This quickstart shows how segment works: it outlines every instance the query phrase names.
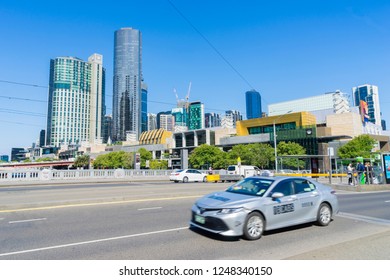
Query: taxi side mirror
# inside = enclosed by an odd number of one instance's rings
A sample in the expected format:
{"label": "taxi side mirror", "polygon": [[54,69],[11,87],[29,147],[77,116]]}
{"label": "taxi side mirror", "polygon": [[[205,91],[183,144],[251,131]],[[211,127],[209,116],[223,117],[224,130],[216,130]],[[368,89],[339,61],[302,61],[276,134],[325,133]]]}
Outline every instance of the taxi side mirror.
{"label": "taxi side mirror", "polygon": [[276,193],[273,193],[271,197],[273,198],[271,199],[275,199],[274,200],[282,198],[284,195],[285,194],[278,192],[274,192]]}

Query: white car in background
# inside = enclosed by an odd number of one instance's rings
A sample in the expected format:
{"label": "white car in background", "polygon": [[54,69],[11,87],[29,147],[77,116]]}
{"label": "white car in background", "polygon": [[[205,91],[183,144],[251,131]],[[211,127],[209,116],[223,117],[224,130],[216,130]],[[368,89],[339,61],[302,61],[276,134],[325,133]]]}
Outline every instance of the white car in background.
{"label": "white car in background", "polygon": [[190,182],[206,182],[207,180],[207,175],[198,170],[194,169],[179,169],[181,170],[176,170],[171,173],[169,177],[170,181],[174,181],[176,183],[181,182],[185,183]]}
{"label": "white car in background", "polygon": [[273,172],[269,170],[261,170],[259,174],[261,176],[270,177],[274,176],[274,172]]}

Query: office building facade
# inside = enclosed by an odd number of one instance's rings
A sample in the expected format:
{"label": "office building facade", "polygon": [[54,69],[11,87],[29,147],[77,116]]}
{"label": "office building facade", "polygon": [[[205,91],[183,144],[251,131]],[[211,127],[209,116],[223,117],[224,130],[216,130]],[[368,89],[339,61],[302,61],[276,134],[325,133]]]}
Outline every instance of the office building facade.
{"label": "office building facade", "polygon": [[143,90],[142,65],[142,48],[141,31],[131,28],[122,28],[114,32],[114,66],[113,89],[113,140],[118,141],[122,141],[126,139],[126,135],[130,133],[138,139],[142,130],[142,121],[145,120],[144,128],[146,128],[146,115],[142,117],[143,112],[147,112],[145,108],[146,101],[143,105],[143,100],[146,100],[147,91],[145,85]]}
{"label": "office building facade", "polygon": [[103,56],[98,54],[94,54],[88,58],[88,63],[76,57],[60,57],[51,60],[50,66],[48,114],[47,124],[46,145],[59,147],[64,144],[81,144],[81,142],[86,142],[93,143],[101,141],[102,125],[105,108],[104,104],[105,88],[105,71],[103,67]]}
{"label": "office building facade", "polygon": [[157,115],[152,113],[148,113],[147,115],[148,123],[148,127],[147,131],[156,130],[157,128]]}
{"label": "office building facade", "polygon": [[188,129],[191,130],[204,129],[205,122],[204,119],[204,104],[200,102],[192,102],[189,104],[188,111],[188,116],[189,120],[188,125]]}
{"label": "office building facade", "polygon": [[220,114],[214,113],[206,113],[205,116],[205,128],[220,127],[221,125],[221,118]]}
{"label": "office building facade", "polygon": [[229,111],[225,111],[225,115],[221,120],[221,126],[227,128],[235,128],[237,123],[237,121],[241,121],[242,120],[242,116],[240,112],[236,110],[227,110]]}
{"label": "office building facade", "polygon": [[262,117],[262,113],[261,98],[260,93],[254,90],[250,90],[252,91],[248,91],[245,93],[246,103],[246,111],[247,119],[260,118]]}
{"label": "office building facade", "polygon": [[112,115],[105,115],[103,121],[103,126],[102,133],[103,143],[107,143],[111,142],[112,129],[113,123],[112,119]]}
{"label": "office building facade", "polygon": [[380,126],[382,125],[381,120],[381,114],[379,102],[379,97],[378,86],[365,84],[360,86],[354,87],[352,88],[354,105],[361,107],[364,103],[367,107],[368,111],[367,113],[368,115],[366,121],[370,122]]}
{"label": "office building facade", "polygon": [[173,115],[169,114],[162,114],[160,115],[159,116],[159,121],[160,125],[159,128],[170,132],[174,131],[175,122],[174,117]]}
{"label": "office building facade", "polygon": [[308,112],[324,110],[332,110],[333,113],[342,113],[350,111],[349,96],[341,91],[337,90],[337,91],[311,97],[304,98],[283,102],[271,104],[268,107],[268,115],[273,116],[286,114],[288,112],[301,112],[306,111]]}

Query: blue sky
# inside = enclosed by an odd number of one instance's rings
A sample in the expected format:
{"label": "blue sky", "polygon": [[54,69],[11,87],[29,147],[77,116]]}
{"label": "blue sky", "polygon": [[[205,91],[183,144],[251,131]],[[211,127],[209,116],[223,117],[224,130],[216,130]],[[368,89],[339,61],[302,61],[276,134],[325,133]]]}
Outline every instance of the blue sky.
{"label": "blue sky", "polygon": [[[207,112],[222,113],[229,109],[241,111],[245,118],[245,91],[253,88],[261,93],[264,112],[269,104],[321,94],[339,89],[350,94],[352,87],[367,83],[377,85],[379,89],[381,108],[384,119],[390,122],[390,114],[387,109],[390,104],[390,1],[331,0],[318,1],[206,0],[189,1],[169,0],[135,0],[102,2],[96,1],[12,1],[0,0],[0,132],[0,154],[10,154],[11,147],[27,147],[37,140],[40,130],[46,128],[49,69],[49,59],[61,56],[75,56],[85,60],[93,53],[103,54],[106,77],[107,112],[111,113],[112,105],[113,47],[114,31],[122,27],[131,27],[141,30],[143,42],[143,74],[149,90],[148,112],[154,113],[169,110],[174,106],[176,99],[173,89],[177,90],[179,98],[184,98],[191,81],[190,101],[203,101]],[[38,85],[33,87],[13,83]]]}

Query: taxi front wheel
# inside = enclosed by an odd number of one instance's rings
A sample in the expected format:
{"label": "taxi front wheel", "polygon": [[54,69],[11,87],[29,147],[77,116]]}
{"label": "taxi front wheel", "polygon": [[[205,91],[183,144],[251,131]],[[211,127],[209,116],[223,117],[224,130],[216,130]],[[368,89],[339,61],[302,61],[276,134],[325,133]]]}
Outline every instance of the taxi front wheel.
{"label": "taxi front wheel", "polygon": [[262,235],[264,230],[264,220],[263,216],[259,213],[255,212],[253,212],[248,215],[244,224],[244,237],[249,240],[255,240],[259,239]]}
{"label": "taxi front wheel", "polygon": [[317,216],[317,224],[321,226],[328,226],[331,221],[332,211],[329,205],[325,203],[322,203],[319,208]]}

